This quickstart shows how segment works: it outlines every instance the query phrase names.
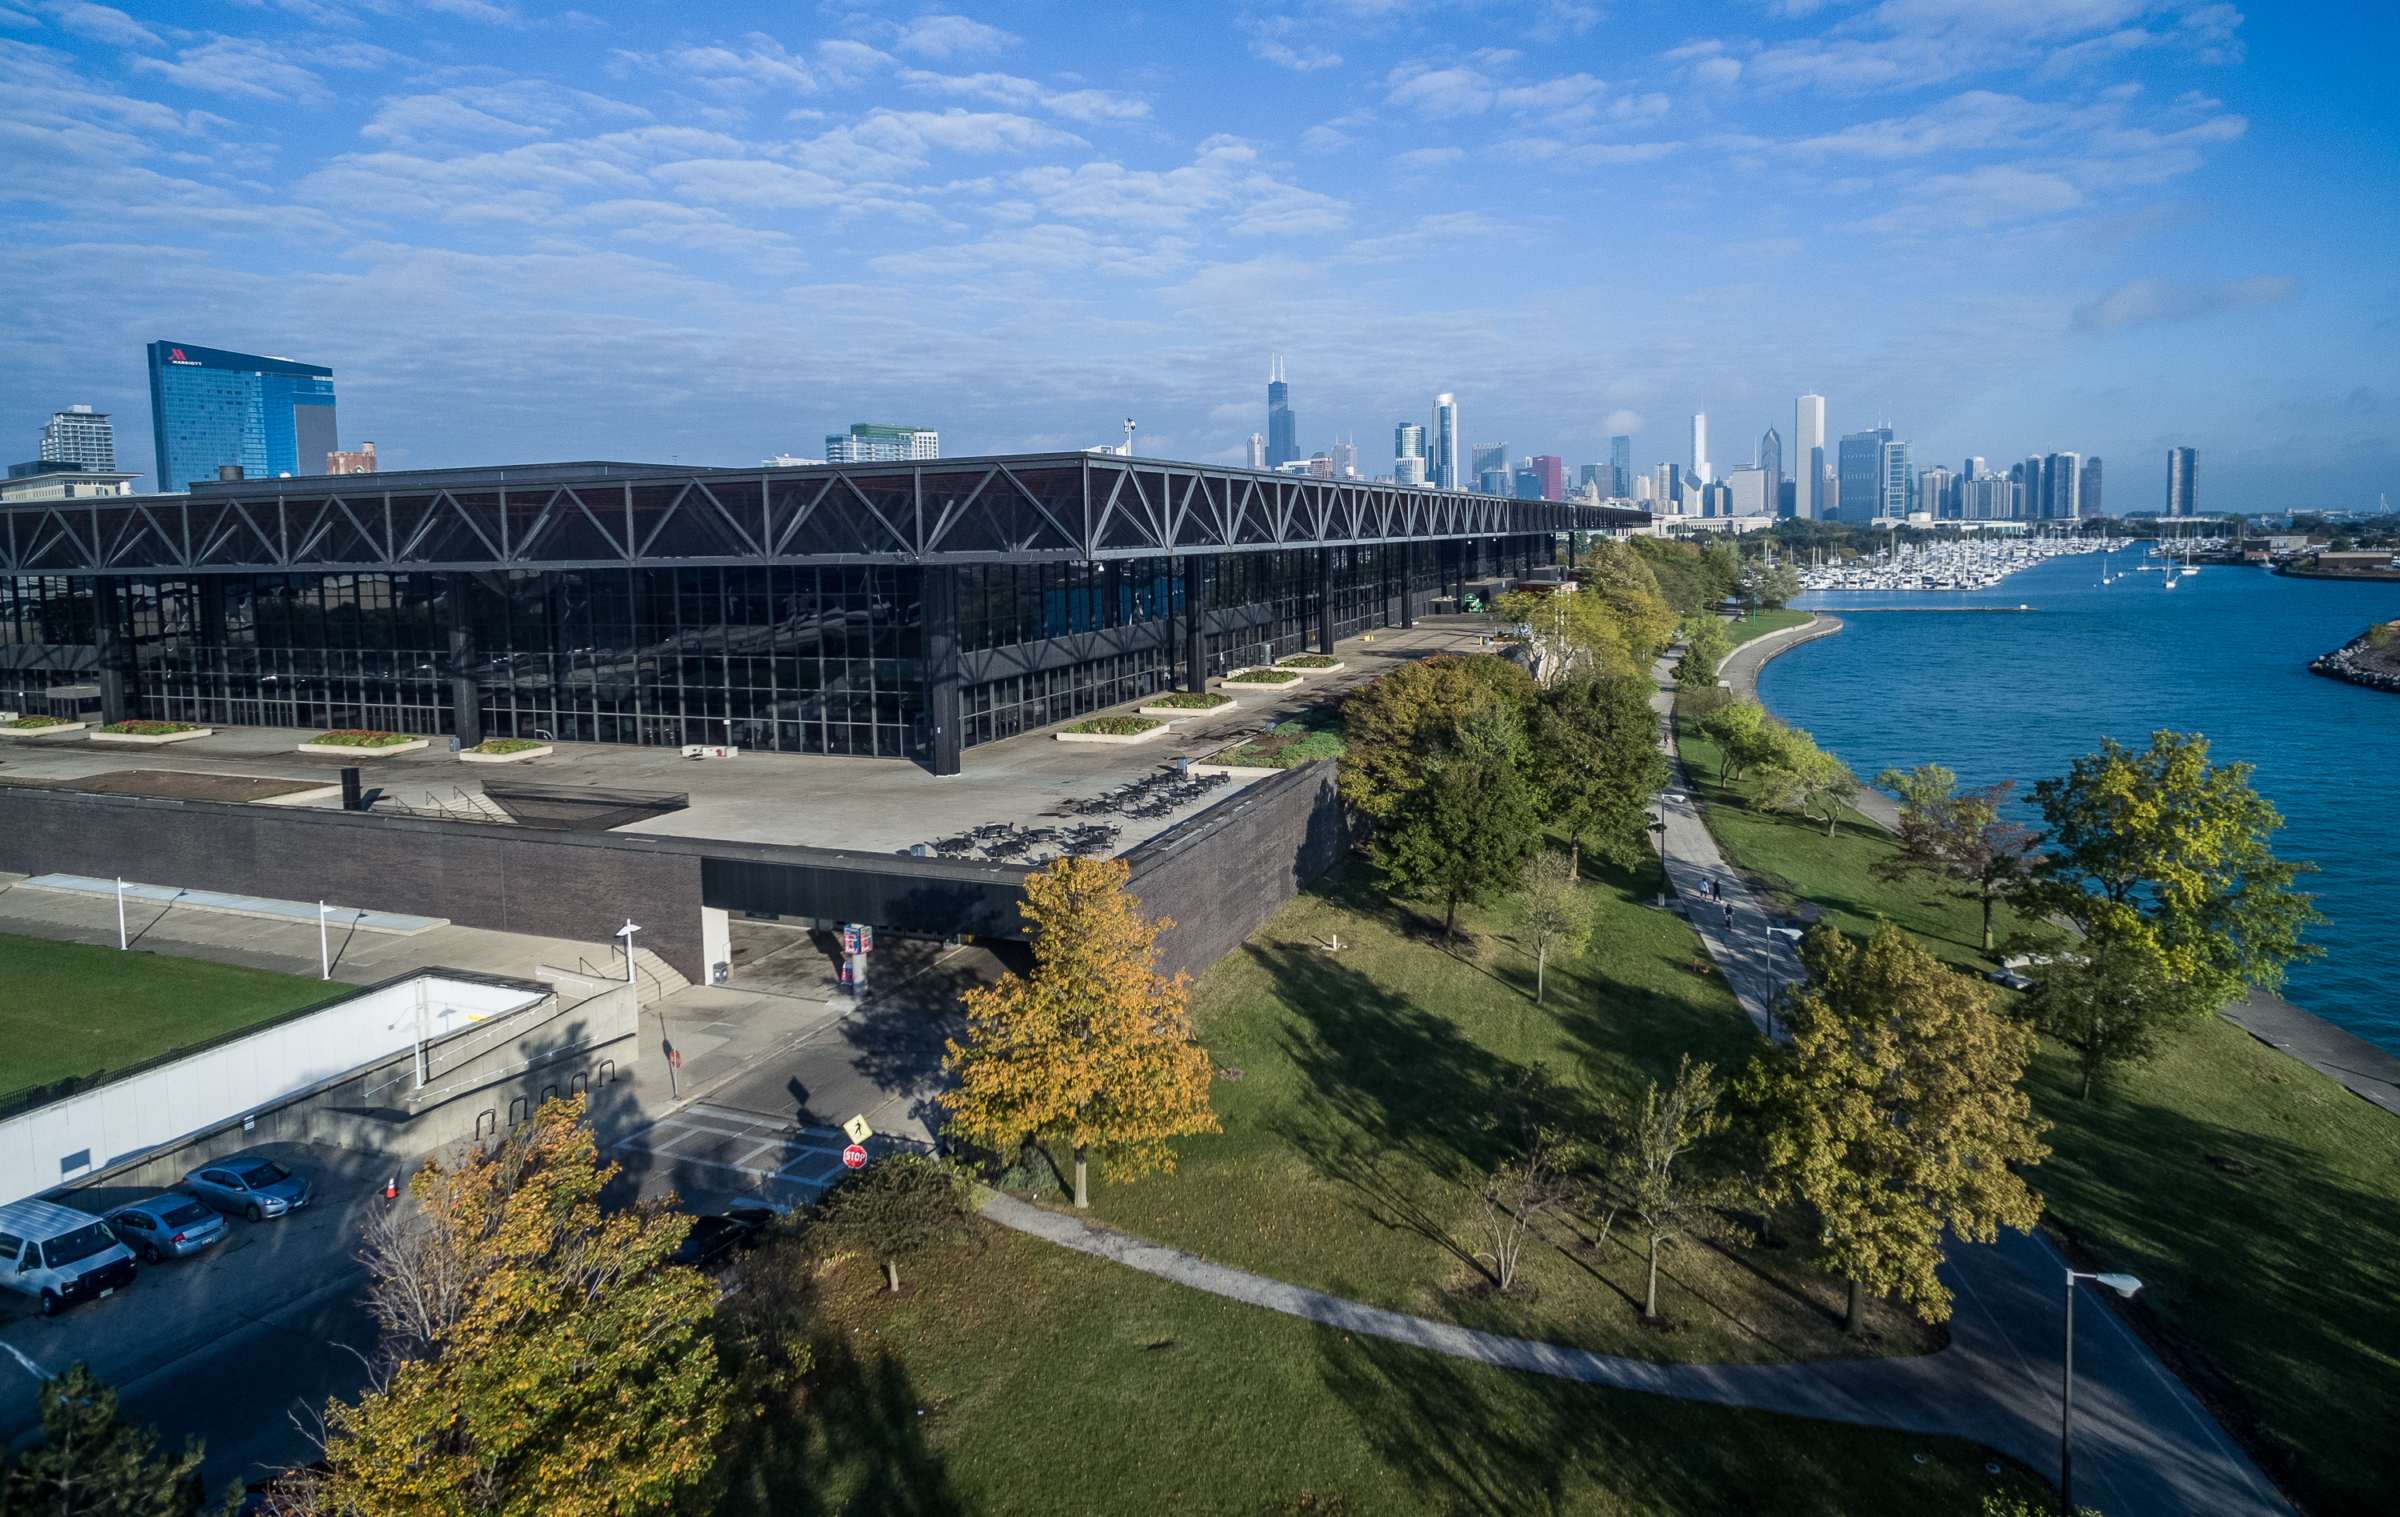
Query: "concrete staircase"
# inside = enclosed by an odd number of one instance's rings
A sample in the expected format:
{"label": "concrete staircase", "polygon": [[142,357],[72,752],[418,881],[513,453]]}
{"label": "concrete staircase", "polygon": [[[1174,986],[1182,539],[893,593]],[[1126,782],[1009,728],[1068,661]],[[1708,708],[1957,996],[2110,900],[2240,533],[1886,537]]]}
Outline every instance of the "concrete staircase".
{"label": "concrete staircase", "polygon": [[[654,952],[641,948],[634,956],[634,977],[639,1007],[646,1009],[689,987],[691,982]],[[622,980],[624,972],[623,960],[619,958],[597,966],[587,958],[579,957],[576,972],[600,980]]]}

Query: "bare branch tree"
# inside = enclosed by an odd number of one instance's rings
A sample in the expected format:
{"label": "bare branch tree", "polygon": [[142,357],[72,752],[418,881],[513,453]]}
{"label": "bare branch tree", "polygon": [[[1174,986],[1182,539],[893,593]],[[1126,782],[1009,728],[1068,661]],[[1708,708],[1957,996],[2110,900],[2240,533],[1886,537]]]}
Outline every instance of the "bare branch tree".
{"label": "bare branch tree", "polygon": [[1578,1187],[1561,1170],[1562,1140],[1547,1128],[1535,1131],[1524,1159],[1505,1161],[1491,1172],[1474,1193],[1476,1240],[1484,1245],[1473,1252],[1475,1258],[1489,1260],[1495,1285],[1503,1294],[1515,1290],[1524,1251],[1538,1236],[1533,1227],[1540,1216],[1573,1201]]}

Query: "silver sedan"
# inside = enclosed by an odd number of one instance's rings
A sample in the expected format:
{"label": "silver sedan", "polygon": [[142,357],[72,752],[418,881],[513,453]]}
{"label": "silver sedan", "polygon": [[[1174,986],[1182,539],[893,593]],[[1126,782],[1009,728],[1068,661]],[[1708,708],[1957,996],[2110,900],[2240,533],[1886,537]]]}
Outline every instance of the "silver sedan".
{"label": "silver sedan", "polygon": [[267,1159],[252,1157],[223,1161],[196,1169],[185,1176],[180,1189],[221,1212],[242,1214],[253,1223],[286,1214],[308,1204],[312,1187],[308,1180]]}
{"label": "silver sedan", "polygon": [[185,1194],[168,1194],[145,1199],[109,1214],[105,1221],[118,1240],[146,1263],[155,1265],[169,1258],[181,1258],[223,1240],[230,1232],[224,1217]]}

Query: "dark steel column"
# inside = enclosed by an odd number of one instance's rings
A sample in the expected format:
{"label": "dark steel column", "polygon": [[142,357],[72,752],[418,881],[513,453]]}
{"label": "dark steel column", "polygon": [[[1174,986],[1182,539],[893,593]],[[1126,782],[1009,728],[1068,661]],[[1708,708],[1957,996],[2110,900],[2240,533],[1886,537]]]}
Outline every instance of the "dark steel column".
{"label": "dark steel column", "polygon": [[1334,652],[1335,630],[1333,549],[1321,547],[1318,551],[1318,631],[1319,653],[1330,656]]}
{"label": "dark steel column", "polygon": [[932,729],[932,773],[943,776],[962,773],[963,735],[958,619],[957,567],[931,566],[920,569],[923,612],[923,642],[928,721]]}
{"label": "dark steel column", "polygon": [[472,575],[454,572],[444,577],[450,616],[451,703],[454,733],[463,747],[474,747],[484,741],[480,715],[480,692],[471,667],[477,651],[469,609],[473,590]]}
{"label": "dark steel column", "polygon": [[98,665],[97,676],[103,723],[112,724],[126,720],[126,673],[129,649],[122,625],[125,602],[118,580],[106,574],[94,577],[93,604]]}
{"label": "dark steel column", "polygon": [[1415,545],[1413,541],[1403,541],[1399,546],[1400,572],[1400,612],[1398,625],[1404,629],[1413,628],[1413,600]]}
{"label": "dark steel column", "polygon": [[1192,554],[1181,559],[1184,572],[1184,616],[1186,689],[1193,693],[1205,692],[1207,676],[1206,617],[1204,605],[1205,555]]}

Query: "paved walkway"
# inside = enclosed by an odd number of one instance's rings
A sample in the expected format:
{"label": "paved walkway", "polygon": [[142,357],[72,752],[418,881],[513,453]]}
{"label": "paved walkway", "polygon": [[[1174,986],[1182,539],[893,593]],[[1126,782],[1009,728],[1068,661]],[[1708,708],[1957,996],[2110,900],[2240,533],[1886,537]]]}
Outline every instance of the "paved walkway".
{"label": "paved walkway", "polygon": [[[2012,1235],[1996,1246],[1957,1253],[2003,1257],[1999,1270],[1945,1269],[1959,1298],[1949,1349],[1910,1358],[1783,1364],[1657,1364],[1498,1335],[1380,1309],[1241,1271],[989,1192],[982,1214],[1001,1225],[1195,1289],[1354,1333],[1510,1369],[1702,1402],[1976,1440],[2046,1472],[2057,1468],[2063,1263],[2039,1238]],[[2291,1517],[2291,1509],[2125,1326],[2087,1296],[2079,1321],[2076,1434],[2077,1501],[2117,1517]]]}

